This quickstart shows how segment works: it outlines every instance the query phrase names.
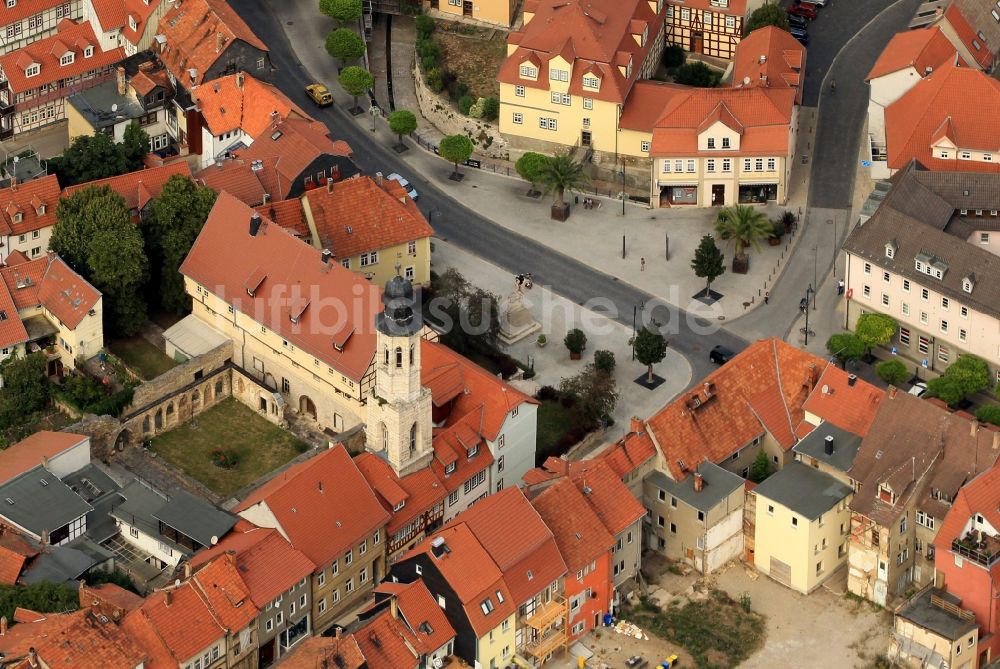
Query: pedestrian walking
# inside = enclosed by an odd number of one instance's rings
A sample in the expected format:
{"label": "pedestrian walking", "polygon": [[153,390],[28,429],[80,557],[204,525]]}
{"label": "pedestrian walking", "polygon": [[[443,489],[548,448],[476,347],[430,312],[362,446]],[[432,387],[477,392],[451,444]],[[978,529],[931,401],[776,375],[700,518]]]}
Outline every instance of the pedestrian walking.
{"label": "pedestrian walking", "polygon": [[644,271],[646,263],[645,258],[641,256],[640,261],[640,271]]}
{"label": "pedestrian walking", "polygon": [[765,292],[764,297],[764,303],[766,306],[769,302],[769,292]]}
{"label": "pedestrian walking", "polygon": [[842,295],[845,291],[845,282],[842,280],[838,280],[837,289],[837,293],[838,295]]}

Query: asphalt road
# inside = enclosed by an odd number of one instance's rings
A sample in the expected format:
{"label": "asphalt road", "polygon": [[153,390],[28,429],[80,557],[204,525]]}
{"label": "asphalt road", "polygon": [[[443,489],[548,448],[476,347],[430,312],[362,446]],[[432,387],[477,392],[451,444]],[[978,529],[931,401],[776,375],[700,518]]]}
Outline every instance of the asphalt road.
{"label": "asphalt road", "polygon": [[[530,239],[507,230],[461,205],[441,192],[434,183],[415,173],[385,147],[371,140],[369,133],[346,116],[346,112],[336,107],[312,110],[313,117],[327,124],[333,136],[348,142],[354,151],[354,160],[365,173],[398,171],[406,174],[421,194],[420,204],[425,214],[433,212],[433,225],[439,236],[472,253],[515,274],[527,267],[532,268],[535,281],[547,286],[560,295],[579,304],[597,297],[614,304],[617,320],[631,328],[634,306],[654,302],[654,296],[621,282],[615,277],[588,266]],[[261,0],[230,0],[230,4],[268,46],[272,63],[279,69],[273,81],[287,96],[304,108],[313,108],[304,93],[304,86],[312,81],[295,57],[280,26]],[[713,324],[691,318],[684,312],[676,309],[670,314],[664,306],[648,309],[653,319],[672,328],[668,336],[672,348],[686,357],[692,368],[691,384],[697,383],[715,367],[708,361],[708,351],[717,343],[736,351],[742,350],[747,344],[745,339],[721,329],[707,335],[694,331]]]}

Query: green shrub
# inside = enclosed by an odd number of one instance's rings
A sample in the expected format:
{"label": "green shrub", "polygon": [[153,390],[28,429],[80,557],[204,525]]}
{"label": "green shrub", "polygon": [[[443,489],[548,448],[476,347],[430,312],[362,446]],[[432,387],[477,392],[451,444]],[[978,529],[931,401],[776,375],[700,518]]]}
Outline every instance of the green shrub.
{"label": "green shrub", "polygon": [[898,386],[909,378],[910,374],[905,364],[897,359],[894,358],[889,360],[883,361],[877,364],[875,370],[877,375],[885,382]]}
{"label": "green shrub", "polygon": [[455,94],[456,98],[460,98],[464,97],[469,94],[469,86],[463,82],[459,81],[455,83]]}
{"label": "green shrub", "polygon": [[580,328],[572,328],[567,334],[564,339],[564,344],[569,351],[576,354],[580,353],[585,349],[587,338],[585,333]]}
{"label": "green shrub", "polygon": [[468,115],[474,118],[478,119],[483,117],[483,106],[485,102],[485,98],[478,98],[471,106],[469,110]]}
{"label": "green shrub", "polygon": [[428,72],[436,67],[438,63],[438,58],[431,56],[424,56],[420,61],[423,71]]}
{"label": "green shrub", "polygon": [[665,48],[663,54],[662,61],[665,67],[670,68],[674,68],[684,64],[685,60],[685,53],[683,48],[677,45],[670,45]]}
{"label": "green shrub", "polygon": [[499,112],[500,104],[498,98],[494,97],[490,97],[485,99],[482,112],[482,118],[488,121],[496,120],[499,116]]}
{"label": "green shrub", "polygon": [[418,39],[425,39],[431,35],[434,31],[436,26],[434,21],[430,16],[424,15],[420,15],[415,18],[415,25]]}
{"label": "green shrub", "polygon": [[990,405],[986,406],[983,406],[977,409],[975,414],[977,419],[982,422],[1000,426],[1000,407]]}
{"label": "green shrub", "polygon": [[441,71],[437,67],[427,70],[426,77],[427,85],[433,92],[438,93],[442,92],[444,89],[444,84]]}
{"label": "green shrub", "polygon": [[598,370],[609,374],[613,372],[616,364],[614,353],[607,350],[599,350],[595,352],[594,363],[595,368]]}
{"label": "green shrub", "polygon": [[464,115],[469,115],[470,110],[475,101],[473,97],[468,95],[464,95],[459,98],[458,103],[458,107],[460,112]]}

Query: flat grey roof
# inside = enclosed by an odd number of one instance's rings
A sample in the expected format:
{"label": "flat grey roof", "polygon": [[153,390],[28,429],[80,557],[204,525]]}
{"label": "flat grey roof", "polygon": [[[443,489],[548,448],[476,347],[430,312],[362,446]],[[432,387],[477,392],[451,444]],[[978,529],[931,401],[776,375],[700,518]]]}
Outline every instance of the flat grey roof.
{"label": "flat grey roof", "polygon": [[172,344],[178,350],[190,357],[195,357],[209,352],[230,339],[226,336],[194,315],[190,314],[173,325],[163,333],[164,338]]}
{"label": "flat grey roof", "polygon": [[830,475],[799,462],[793,461],[758,485],[755,489],[757,495],[774,501],[811,520],[816,519],[850,494],[851,488]]}
{"label": "flat grey roof", "polygon": [[177,490],[161,508],[153,514],[155,518],[205,546],[213,546],[213,538],[218,542],[236,523],[236,516],[221,510],[207,502],[183,490]]}
{"label": "flat grey roof", "polygon": [[[862,439],[825,421],[794,446],[792,450],[803,455],[815,458],[845,473],[850,469],[861,445]],[[833,453],[828,456],[825,451],[826,437],[833,437]]]}
{"label": "flat grey roof", "polygon": [[961,601],[945,591],[927,588],[909,601],[901,608],[897,615],[912,622],[916,625],[929,630],[951,641],[961,638],[967,633],[977,628],[977,624],[974,619],[970,620],[959,617],[931,603],[932,594],[957,607]]}
{"label": "flat grey roof", "polygon": [[743,478],[713,463],[705,461],[695,470],[703,477],[704,485],[700,492],[694,490],[694,475],[689,475],[679,482],[672,479],[660,471],[654,471],[647,475],[646,479],[661,489],[692,507],[706,513],[739,488],[744,486],[745,482]]}
{"label": "flat grey roof", "polygon": [[145,114],[145,110],[134,97],[118,94],[116,79],[112,78],[104,83],[69,96],[68,101],[93,127],[98,129],[112,126],[118,123],[137,118]]}
{"label": "flat grey roof", "polygon": [[48,549],[34,559],[18,581],[25,585],[44,581],[59,583],[71,582],[75,584],[81,575],[103,560],[95,560],[93,556],[77,548],[66,546],[56,546]]}
{"label": "flat grey roof", "polygon": [[52,532],[87,514],[93,508],[63,482],[43,467],[39,465],[0,486],[0,516],[38,536],[45,530]]}
{"label": "flat grey roof", "polygon": [[122,489],[120,493],[121,502],[114,507],[111,512],[113,516],[135,527],[152,536],[159,536],[159,525],[152,515],[166,503],[166,497],[159,494],[147,486],[136,480],[134,480]]}

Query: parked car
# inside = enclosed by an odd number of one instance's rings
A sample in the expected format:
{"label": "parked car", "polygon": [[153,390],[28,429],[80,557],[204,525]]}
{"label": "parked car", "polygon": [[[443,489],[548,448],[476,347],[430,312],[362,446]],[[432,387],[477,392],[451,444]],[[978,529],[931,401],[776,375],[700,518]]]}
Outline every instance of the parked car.
{"label": "parked car", "polygon": [[805,46],[808,42],[809,38],[808,31],[804,28],[794,27],[790,27],[790,34],[797,40]]}
{"label": "parked car", "polygon": [[786,9],[789,16],[799,16],[811,20],[815,20],[818,16],[818,12],[814,6],[798,5]]}
{"label": "parked car", "polygon": [[726,363],[732,359],[735,355],[735,352],[721,345],[717,345],[710,351],[710,361],[716,364],[721,365]]}
{"label": "parked car", "polygon": [[824,7],[828,4],[828,0],[808,0],[809,3],[815,5],[820,8]]}
{"label": "parked car", "polygon": [[807,8],[808,9],[812,9],[819,12],[823,5],[813,0],[795,0],[793,4],[794,6]]}
{"label": "parked car", "polygon": [[927,383],[921,380],[917,380],[912,386],[909,390],[908,393],[917,397],[922,397],[927,391]]}
{"label": "parked car", "polygon": [[417,200],[419,196],[417,191],[407,180],[397,173],[391,173],[387,178],[398,182],[407,193],[412,200]]}
{"label": "parked car", "polygon": [[799,27],[800,28],[807,28],[809,23],[808,19],[795,15],[789,14],[787,18],[791,28]]}
{"label": "parked car", "polygon": [[322,107],[328,106],[333,104],[333,97],[325,85],[317,83],[306,85],[305,90],[307,94],[317,106]]}

